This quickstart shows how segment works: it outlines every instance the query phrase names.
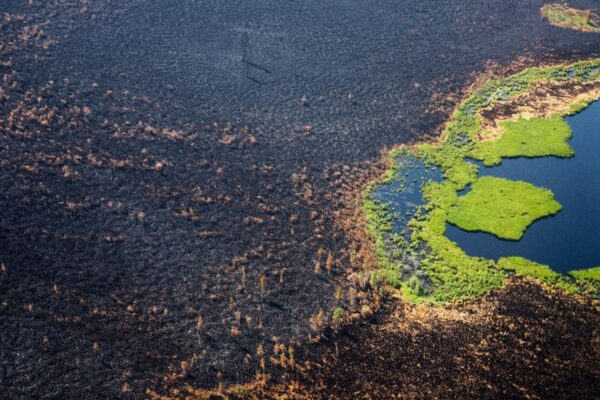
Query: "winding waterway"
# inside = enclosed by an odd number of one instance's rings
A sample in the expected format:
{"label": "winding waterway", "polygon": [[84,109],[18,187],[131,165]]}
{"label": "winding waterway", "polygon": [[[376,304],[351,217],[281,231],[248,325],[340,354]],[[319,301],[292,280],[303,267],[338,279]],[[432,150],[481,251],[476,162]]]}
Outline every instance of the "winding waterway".
{"label": "winding waterway", "polygon": [[565,273],[569,270],[600,266],[600,102],[596,102],[580,113],[565,119],[574,131],[570,143],[575,152],[575,157],[568,159],[549,157],[531,159],[525,158],[504,159],[500,165],[490,168],[480,166],[479,176],[493,176],[525,181],[552,190],[556,199],[564,207],[558,214],[535,222],[528,228],[521,240],[517,241],[502,240],[490,234],[479,232],[467,232],[447,223],[446,236],[457,243],[467,254],[496,260],[505,256],[520,256],[549,266],[558,272]]}

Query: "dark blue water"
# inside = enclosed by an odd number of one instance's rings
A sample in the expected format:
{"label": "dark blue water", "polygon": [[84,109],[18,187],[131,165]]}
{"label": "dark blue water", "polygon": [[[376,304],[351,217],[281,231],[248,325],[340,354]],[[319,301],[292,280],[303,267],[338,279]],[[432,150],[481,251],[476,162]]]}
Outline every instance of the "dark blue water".
{"label": "dark blue water", "polygon": [[564,208],[556,215],[534,222],[519,241],[510,241],[502,240],[490,234],[478,232],[467,232],[448,224],[446,234],[448,238],[456,242],[470,255],[494,259],[506,256],[519,256],[548,265],[556,271],[563,273],[573,269],[600,266],[600,102],[596,102],[582,112],[566,119],[574,132],[570,143],[576,153],[572,159],[561,159],[553,157],[530,159],[524,158],[504,159],[501,165],[490,168],[480,167],[480,176],[489,175],[524,181],[550,189]]}
{"label": "dark blue water", "polygon": [[373,199],[388,206],[388,212],[393,215],[393,233],[403,234],[408,239],[409,232],[406,228],[409,221],[413,218],[418,207],[424,203],[421,191],[422,185],[430,180],[441,182],[442,174],[438,168],[431,167],[427,167],[420,161],[408,156],[401,156],[397,161],[404,166],[390,182],[375,189],[372,194]]}

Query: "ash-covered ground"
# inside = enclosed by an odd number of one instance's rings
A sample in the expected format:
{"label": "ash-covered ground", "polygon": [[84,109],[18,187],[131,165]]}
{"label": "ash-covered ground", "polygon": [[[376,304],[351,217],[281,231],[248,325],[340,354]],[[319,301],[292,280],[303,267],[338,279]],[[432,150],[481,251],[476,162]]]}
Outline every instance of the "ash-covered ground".
{"label": "ash-covered ground", "polygon": [[[373,1],[215,1],[5,0],[0,3],[0,387],[5,398],[93,398],[142,397],[146,388],[176,379],[200,388],[250,379],[277,342],[303,340],[326,324],[346,285],[348,270],[362,266],[345,251],[348,241],[336,220],[343,196],[385,147],[421,139],[436,132],[465,88],[491,62],[503,67],[524,56],[523,65],[600,56],[600,35],[553,28],[539,18],[540,1],[521,0]],[[596,1],[572,1],[572,7],[597,7]]]}
{"label": "ash-covered ground", "polygon": [[576,299],[558,291],[541,287],[524,278],[514,278],[503,287],[476,301],[442,308],[408,305],[389,304],[372,320],[346,327],[319,343],[305,346],[296,357],[304,362],[309,361],[312,368],[299,372],[288,368],[280,370],[284,377],[279,383],[249,391],[247,399],[275,398],[284,395],[292,399],[452,399],[460,400],[507,399],[598,399],[600,395],[600,315],[596,304],[588,299]]}

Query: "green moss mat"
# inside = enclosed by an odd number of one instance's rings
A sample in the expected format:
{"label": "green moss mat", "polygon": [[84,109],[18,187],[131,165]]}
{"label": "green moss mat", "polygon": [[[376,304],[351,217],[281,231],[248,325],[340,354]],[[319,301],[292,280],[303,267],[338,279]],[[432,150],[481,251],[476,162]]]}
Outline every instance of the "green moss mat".
{"label": "green moss mat", "polygon": [[533,276],[547,283],[555,285],[573,294],[579,290],[575,285],[564,278],[561,274],[554,271],[549,267],[545,265],[537,263],[521,257],[505,257],[498,260],[497,266],[505,271],[509,271],[522,276]]}
{"label": "green moss mat", "polygon": [[[521,258],[509,258],[496,261],[468,256],[460,247],[445,236],[446,223],[451,222],[464,229],[486,231],[503,238],[518,239],[529,224],[539,218],[558,212],[560,207],[550,192],[526,183],[487,177],[477,178],[478,166],[465,160],[470,157],[481,159],[489,164],[497,164],[504,157],[536,157],[550,155],[568,157],[574,155],[567,142],[572,132],[560,114],[546,119],[534,118],[503,123],[504,135],[497,140],[483,143],[476,140],[481,125],[479,111],[499,101],[508,100],[544,82],[560,81],[587,82],[600,80],[600,59],[573,64],[531,69],[500,80],[491,80],[461,103],[454,112],[443,133],[444,141],[435,144],[427,143],[403,151],[427,164],[441,168],[445,179],[441,182],[427,182],[422,189],[425,203],[408,225],[412,233],[410,241],[396,243],[396,248],[390,249],[393,216],[388,214],[386,207],[372,200],[370,194],[376,183],[367,188],[365,207],[369,223],[368,230],[375,240],[380,273],[391,285],[399,286],[411,300],[439,303],[473,298],[500,286],[508,272],[532,276],[571,292],[579,290],[590,291],[600,287],[600,281],[593,270],[575,271],[568,277],[555,273],[548,267]],[[409,275],[403,270],[407,257],[418,258],[420,272]],[[571,105],[569,115],[582,110],[590,103],[586,101]],[[393,178],[401,166],[395,165],[386,176],[386,182]],[[473,184],[471,192],[464,196],[458,196],[457,191]],[[397,151],[389,157],[397,158]],[[481,212],[482,208],[494,212]]]}
{"label": "green moss mat", "polygon": [[527,227],[538,219],[555,214],[561,209],[561,205],[555,200],[551,191],[537,187],[529,183],[488,176],[484,176],[476,180],[471,189],[466,195],[458,198],[454,205],[448,209],[447,221],[463,230],[488,232],[502,239],[519,240],[523,235]]}
{"label": "green moss mat", "polygon": [[575,278],[578,283],[585,290],[592,293],[600,294],[600,266],[597,267],[581,270],[570,271],[568,274]]}
{"label": "green moss mat", "polygon": [[514,121],[505,121],[500,124],[504,130],[499,140],[479,142],[472,153],[473,158],[483,161],[486,166],[491,166],[500,164],[503,157],[540,157],[545,156],[572,157],[574,153],[568,142],[572,135],[570,127],[560,115],[555,115],[548,119],[539,118],[521,119]]}

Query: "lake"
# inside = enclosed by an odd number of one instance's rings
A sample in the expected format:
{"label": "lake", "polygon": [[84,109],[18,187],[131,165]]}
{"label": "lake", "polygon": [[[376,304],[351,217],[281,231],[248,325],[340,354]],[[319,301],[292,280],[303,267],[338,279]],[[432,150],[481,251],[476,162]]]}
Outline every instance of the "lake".
{"label": "lake", "polygon": [[487,168],[480,164],[479,176],[495,176],[515,180],[522,180],[551,190],[563,208],[557,215],[534,222],[519,241],[502,240],[490,234],[479,232],[467,232],[447,223],[446,236],[457,243],[467,254],[496,260],[505,256],[520,256],[549,266],[556,271],[564,273],[570,270],[592,267],[600,265],[600,161],[598,153],[600,149],[600,102],[596,102],[580,113],[566,119],[573,132],[570,144],[575,152],[575,157],[568,159],[561,159],[556,157],[503,159],[502,163],[498,166]]}

